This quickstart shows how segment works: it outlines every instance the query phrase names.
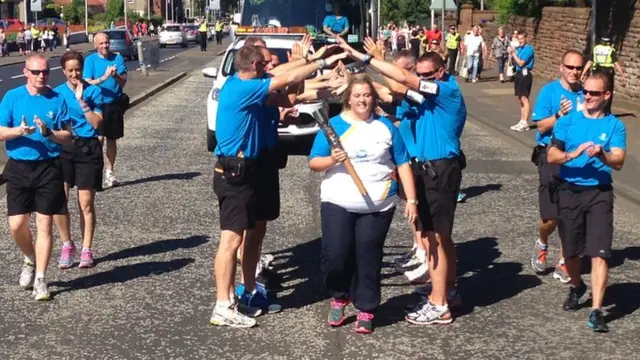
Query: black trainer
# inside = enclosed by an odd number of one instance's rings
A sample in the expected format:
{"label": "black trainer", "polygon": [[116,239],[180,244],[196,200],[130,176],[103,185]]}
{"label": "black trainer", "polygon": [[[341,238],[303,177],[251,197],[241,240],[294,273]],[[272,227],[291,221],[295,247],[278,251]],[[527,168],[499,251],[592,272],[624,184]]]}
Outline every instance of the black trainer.
{"label": "black trainer", "polygon": [[588,321],[588,325],[594,332],[603,333],[607,333],[609,330],[603,315],[599,309],[594,309],[590,314]]}
{"label": "black trainer", "polygon": [[580,306],[579,303],[580,298],[585,294],[587,289],[585,283],[581,281],[580,287],[576,288],[572,286],[570,288],[569,293],[563,305],[563,310],[568,311],[573,311],[578,310]]}

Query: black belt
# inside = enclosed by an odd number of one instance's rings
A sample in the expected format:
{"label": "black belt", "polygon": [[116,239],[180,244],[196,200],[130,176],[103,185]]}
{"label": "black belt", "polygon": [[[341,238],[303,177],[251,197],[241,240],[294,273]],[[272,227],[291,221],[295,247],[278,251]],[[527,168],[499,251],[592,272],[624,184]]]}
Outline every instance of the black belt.
{"label": "black belt", "polygon": [[9,158],[9,160],[19,163],[29,165],[34,165],[51,163],[56,161],[60,158],[59,157],[55,157],[53,158],[37,160],[24,160]]}
{"label": "black belt", "polygon": [[257,161],[257,159],[251,159],[242,157],[232,156],[218,156],[217,158],[219,163],[223,166],[226,164],[231,162],[236,163],[243,163],[248,166],[250,166],[254,165]]}
{"label": "black belt", "polygon": [[583,185],[579,185],[565,181],[566,180],[561,180],[560,188],[571,191],[577,193],[595,190],[604,191],[612,191],[613,189],[612,184],[593,185],[589,186]]}

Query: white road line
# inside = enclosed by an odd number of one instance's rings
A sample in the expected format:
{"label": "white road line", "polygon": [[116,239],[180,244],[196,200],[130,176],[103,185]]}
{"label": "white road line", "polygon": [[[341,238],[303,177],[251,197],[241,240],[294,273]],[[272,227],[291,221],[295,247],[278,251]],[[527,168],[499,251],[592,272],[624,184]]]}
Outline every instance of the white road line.
{"label": "white road line", "polygon": [[22,74],[20,75],[12,76],[11,79],[15,79],[19,78],[24,77],[24,74]]}
{"label": "white road line", "polygon": [[52,68],[49,70],[54,70],[61,69],[61,66],[57,66],[57,67]]}

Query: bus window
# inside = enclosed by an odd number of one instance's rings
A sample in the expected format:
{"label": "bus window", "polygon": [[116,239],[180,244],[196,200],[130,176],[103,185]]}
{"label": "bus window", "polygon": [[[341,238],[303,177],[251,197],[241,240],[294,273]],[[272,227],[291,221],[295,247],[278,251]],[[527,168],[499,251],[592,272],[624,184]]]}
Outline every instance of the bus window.
{"label": "bus window", "polygon": [[363,14],[368,14],[365,8],[365,0],[249,0],[245,0],[242,15],[241,25],[248,26],[267,26],[280,27],[305,26],[314,37],[324,35],[323,24],[326,17],[333,15],[336,3],[348,20],[350,27],[348,34],[364,36],[361,26]]}

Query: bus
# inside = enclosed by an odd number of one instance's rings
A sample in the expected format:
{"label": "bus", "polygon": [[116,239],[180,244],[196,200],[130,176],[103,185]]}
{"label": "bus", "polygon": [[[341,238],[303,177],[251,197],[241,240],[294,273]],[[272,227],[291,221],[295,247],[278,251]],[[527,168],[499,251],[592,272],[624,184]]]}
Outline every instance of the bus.
{"label": "bus", "polygon": [[349,20],[350,26],[349,34],[358,36],[358,41],[363,41],[368,32],[366,28],[368,15],[368,0],[241,0],[240,21],[240,26],[266,27],[282,27],[305,26],[315,39],[324,37],[322,24],[326,16],[333,14],[333,8],[336,4],[340,6],[343,15]]}

